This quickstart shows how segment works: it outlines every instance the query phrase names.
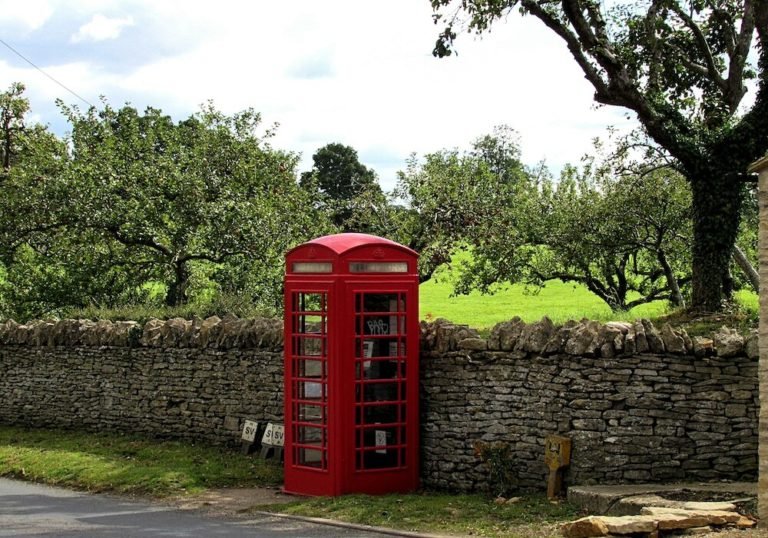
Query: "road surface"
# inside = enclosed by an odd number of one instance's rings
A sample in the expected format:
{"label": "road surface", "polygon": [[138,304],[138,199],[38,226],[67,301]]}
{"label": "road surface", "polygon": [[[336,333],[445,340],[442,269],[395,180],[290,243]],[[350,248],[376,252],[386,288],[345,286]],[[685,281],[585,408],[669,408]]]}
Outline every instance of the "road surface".
{"label": "road surface", "polygon": [[209,537],[214,538],[257,537],[274,538],[303,537],[358,537],[373,538],[386,536],[382,534],[259,515],[227,519],[206,517],[199,512],[179,510],[171,507],[111,496],[86,494],[47,486],[0,478],[0,537],[21,537],[25,536],[106,538],[151,537]]}

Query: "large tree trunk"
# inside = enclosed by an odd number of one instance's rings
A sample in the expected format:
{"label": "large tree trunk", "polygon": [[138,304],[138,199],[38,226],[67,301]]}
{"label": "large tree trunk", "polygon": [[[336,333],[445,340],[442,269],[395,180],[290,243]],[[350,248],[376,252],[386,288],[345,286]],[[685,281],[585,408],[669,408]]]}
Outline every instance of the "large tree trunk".
{"label": "large tree trunk", "polygon": [[691,184],[693,199],[693,222],[694,234],[691,308],[696,311],[713,312],[721,310],[724,297],[723,283],[728,274],[728,269],[733,246],[737,235],[740,215],[741,195],[740,185],[734,180],[699,176]]}
{"label": "large tree trunk", "polygon": [[179,306],[186,303],[188,299],[187,291],[189,285],[190,273],[186,263],[174,263],[174,280],[170,285],[167,292],[165,300],[167,306]]}

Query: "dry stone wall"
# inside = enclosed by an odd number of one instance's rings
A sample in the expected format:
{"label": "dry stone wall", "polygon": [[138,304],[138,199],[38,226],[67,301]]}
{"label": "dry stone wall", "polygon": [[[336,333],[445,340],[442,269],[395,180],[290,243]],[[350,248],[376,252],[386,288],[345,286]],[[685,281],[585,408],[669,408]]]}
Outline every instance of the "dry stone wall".
{"label": "dry stone wall", "polygon": [[222,443],[234,443],[245,419],[281,421],[283,412],[281,323],[275,320],[247,320],[210,318],[206,320],[152,320],[142,327],[134,322],[97,322],[70,320],[20,325],[10,322],[0,325],[0,399],[0,423],[55,427],[73,427],[99,431],[119,431],[185,439],[201,439]]}
{"label": "dry stone wall", "polygon": [[[477,441],[510,445],[514,480],[521,489],[545,488],[544,439],[552,433],[573,439],[572,463],[565,476],[568,484],[754,479],[757,474],[757,339],[724,328],[711,338],[693,337],[666,325],[659,330],[649,322],[622,323],[570,322],[559,328],[546,319],[530,325],[516,319],[497,325],[485,339],[472,329],[442,320],[422,324],[422,475],[425,486],[458,490],[479,490],[488,485],[488,471],[474,453]],[[151,435],[234,443],[245,419],[280,421],[282,417],[282,323],[278,320],[213,319],[154,321],[146,323],[69,320],[21,325],[11,322],[0,324],[0,423],[133,432]]]}
{"label": "dry stone wall", "polygon": [[723,328],[713,338],[691,337],[666,325],[659,331],[649,322],[599,324],[593,321],[571,322],[558,329],[547,319],[531,325],[517,319],[497,325],[486,340],[473,330],[441,320],[422,325],[423,427],[423,479],[428,486],[474,490],[487,483],[487,470],[476,458],[473,448],[477,441],[509,444],[513,458],[513,480],[521,489],[543,489],[547,474],[543,461],[545,437],[553,434],[572,438],[572,463],[565,476],[567,484],[663,482],[727,480],[754,480],[757,475],[757,416],[759,407],[757,377],[757,338],[754,334],[745,339],[735,331]]}

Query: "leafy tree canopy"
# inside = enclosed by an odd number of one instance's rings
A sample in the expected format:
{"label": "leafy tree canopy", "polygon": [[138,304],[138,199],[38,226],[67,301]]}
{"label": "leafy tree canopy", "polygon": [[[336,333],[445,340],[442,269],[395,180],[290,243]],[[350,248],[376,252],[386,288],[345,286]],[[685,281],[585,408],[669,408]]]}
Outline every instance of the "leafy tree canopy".
{"label": "leafy tree canopy", "polygon": [[[516,158],[520,153],[515,143],[507,151],[510,165],[500,172],[477,149],[478,144],[494,140],[497,136],[491,135],[477,140],[470,151],[446,150],[427,155],[421,161],[413,157],[400,177],[400,189],[425,229],[424,237],[430,238],[422,252],[423,271],[429,271],[428,264],[449,261],[457,248],[471,248],[472,256],[460,264],[456,292],[465,293],[475,289],[491,293],[499,284],[520,282],[538,286],[551,279],[582,283],[615,310],[625,310],[652,300],[667,299],[678,305],[684,302],[682,288],[689,279],[686,245],[690,238],[690,194],[683,178],[669,167],[652,167],[640,172],[628,169],[620,173],[625,161],[614,161],[611,166],[593,156],[580,168],[567,166],[556,182],[544,167],[526,170]],[[498,139],[493,146],[504,147]],[[512,182],[499,177],[512,177]]]}
{"label": "leafy tree canopy", "polygon": [[202,287],[247,296],[254,301],[273,305],[279,303],[282,254],[294,244],[331,230],[327,219],[314,211],[309,194],[296,184],[297,156],[269,146],[270,129],[260,134],[261,116],[251,109],[227,116],[209,104],[185,120],[176,122],[156,108],[149,108],[142,113],[129,106],[116,109],[106,104],[100,109],[81,110],[59,104],[71,127],[71,133],[61,146],[67,149],[57,161],[59,168],[43,175],[26,165],[13,168],[2,197],[3,213],[8,217],[0,227],[6,244],[5,257],[9,277],[20,295],[13,303],[27,304],[26,315],[41,315],[62,306],[85,306],[90,303],[111,306],[137,298],[150,283],[166,285],[165,303],[173,305],[183,304]]}
{"label": "leafy tree canopy", "polygon": [[[459,30],[485,33],[515,9],[535,18],[560,37],[595,91],[594,98],[600,104],[623,107],[634,112],[647,134],[673,158],[691,186],[693,210],[693,308],[719,310],[731,252],[738,231],[740,208],[745,189],[737,176],[768,150],[768,1],[647,0],[606,4],[595,0],[431,0],[435,22],[444,25],[433,52],[439,57],[453,54]],[[745,99],[750,79],[757,89],[753,100]]]}
{"label": "leafy tree canopy", "polygon": [[368,232],[367,226],[360,227],[359,218],[354,222],[349,221],[358,207],[368,205],[371,200],[381,203],[384,198],[375,173],[360,162],[355,148],[338,143],[331,143],[319,149],[313,156],[313,167],[311,171],[305,172],[301,175],[300,183],[303,188],[319,198],[319,205],[331,211],[333,223],[344,231]]}

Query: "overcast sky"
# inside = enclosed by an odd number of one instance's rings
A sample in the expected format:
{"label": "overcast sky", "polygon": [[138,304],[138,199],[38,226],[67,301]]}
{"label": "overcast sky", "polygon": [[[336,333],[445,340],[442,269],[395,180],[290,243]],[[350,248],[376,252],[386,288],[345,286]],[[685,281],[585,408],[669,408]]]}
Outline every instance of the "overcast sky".
{"label": "overcast sky", "polygon": [[[208,99],[227,114],[251,107],[262,113],[266,125],[281,124],[272,145],[303,154],[301,171],[311,168],[311,155],[326,143],[339,142],[356,148],[363,163],[377,171],[384,189],[391,189],[410,152],[421,154],[445,148],[467,148],[472,140],[500,124],[508,124],[520,133],[524,161],[531,165],[543,159],[556,171],[566,162],[576,162],[590,147],[592,137],[604,135],[607,125],[625,126],[624,111],[614,108],[594,108],[591,89],[559,40],[537,20],[513,15],[481,39],[466,34],[458,40],[459,56],[439,60],[430,55],[439,29],[432,22],[429,0],[286,0],[282,1],[70,0],[0,0],[0,38],[84,99],[97,105],[102,95],[116,108],[128,102],[141,109],[150,104],[181,120],[194,112]],[[6,89],[12,81],[25,83],[35,118],[61,134],[67,129],[53,102],[58,97],[71,104],[84,104],[0,44],[0,88]]]}

